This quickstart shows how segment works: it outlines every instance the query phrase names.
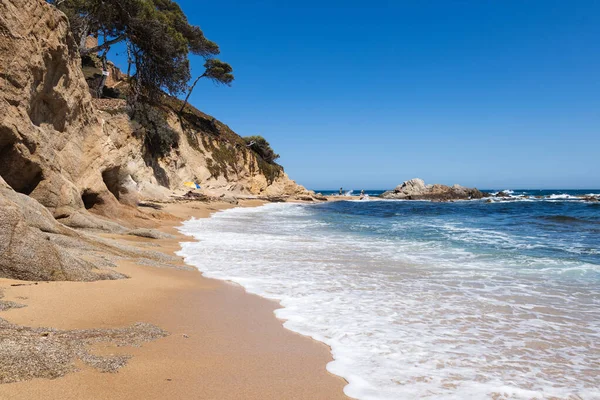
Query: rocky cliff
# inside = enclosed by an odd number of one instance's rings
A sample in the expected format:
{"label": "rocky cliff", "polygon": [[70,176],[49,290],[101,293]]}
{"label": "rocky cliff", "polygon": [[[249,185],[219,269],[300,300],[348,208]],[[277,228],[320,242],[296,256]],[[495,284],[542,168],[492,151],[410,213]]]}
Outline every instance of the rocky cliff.
{"label": "rocky cliff", "polygon": [[448,186],[439,184],[432,184],[426,185],[422,179],[415,178],[404,182],[391,191],[384,192],[380,197],[387,199],[422,200],[430,200],[443,201],[454,200],[481,199],[487,195],[475,188],[467,188],[456,184],[452,186]]}
{"label": "rocky cliff", "polygon": [[165,154],[155,155],[148,144],[147,127],[126,115],[123,100],[93,100],[88,90],[76,44],[70,34],[66,16],[42,0],[0,0],[0,276],[27,279],[91,279],[120,277],[109,270],[90,272],[98,266],[52,241],[52,234],[85,242],[80,233],[68,227],[120,231],[128,228],[111,220],[125,214],[136,214],[135,206],[141,200],[166,200],[187,181],[199,182],[210,195],[306,195],[307,190],[291,181],[279,166],[267,163],[245,145],[244,141],[224,124],[194,109],[185,113],[181,121],[167,105],[160,111],[169,128],[177,137],[177,145]]}

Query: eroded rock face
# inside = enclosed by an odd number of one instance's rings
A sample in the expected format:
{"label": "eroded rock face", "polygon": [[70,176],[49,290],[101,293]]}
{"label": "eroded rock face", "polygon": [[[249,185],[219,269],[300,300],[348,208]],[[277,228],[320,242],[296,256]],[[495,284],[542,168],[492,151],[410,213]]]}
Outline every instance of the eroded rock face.
{"label": "eroded rock face", "polygon": [[[148,154],[140,125],[129,119],[123,107],[110,108],[121,100],[102,100],[111,112],[103,112],[94,106],[81,67],[81,61],[65,16],[43,0],[0,0],[0,149],[0,175],[16,191],[33,197],[50,210],[53,216],[67,220],[72,214],[92,209],[97,205],[118,207],[118,203],[131,204],[143,199],[166,199],[174,189],[182,188],[183,182],[193,180],[212,190],[237,194],[294,194],[307,191],[293,182],[282,172],[273,178],[265,176],[254,153],[244,147],[219,138],[220,131],[226,130],[228,135],[240,138],[220,121],[213,120],[206,131],[184,132],[176,115],[170,112],[166,121],[180,136],[180,146],[165,157],[157,159]],[[225,163],[218,156],[227,153],[230,159]]]}
{"label": "eroded rock face", "polygon": [[[185,133],[174,113],[168,114],[168,123],[180,136],[180,146],[159,160],[149,155],[139,125],[129,119],[120,100],[100,100],[108,105],[104,112],[91,97],[81,67],[77,46],[69,32],[67,17],[43,0],[0,0],[0,277],[36,280],[74,280],[111,279],[124,277],[114,271],[95,268],[103,260],[82,252],[81,248],[89,248],[89,252],[116,251],[98,247],[69,227],[123,233],[132,228],[113,220],[136,213],[135,205],[141,200],[166,200],[187,181],[198,181],[203,187],[220,194],[295,195],[306,193],[305,189],[289,179],[285,173],[267,176],[264,166],[249,149],[220,139],[220,133],[239,139],[227,126],[218,121],[211,123],[222,131]],[[226,164],[218,157],[224,153],[231,155]],[[211,170],[219,161],[222,165]]]}
{"label": "eroded rock face", "polygon": [[381,196],[382,198],[391,199],[420,200],[434,200],[439,201],[456,200],[479,199],[487,196],[476,188],[467,188],[456,184],[452,186],[441,185],[441,184],[426,185],[422,179],[416,178],[404,182],[396,187],[393,191],[384,192]]}
{"label": "eroded rock face", "polygon": [[0,175],[15,191],[33,197],[49,208],[52,213],[77,210],[84,207],[76,180],[85,164],[85,153],[82,147],[101,125],[94,113],[81,71],[76,47],[68,30],[68,21],[64,15],[42,1],[36,0],[0,0],[0,102]]}
{"label": "eroded rock face", "polygon": [[109,269],[99,268],[92,263],[74,255],[51,239],[52,237],[63,236],[82,242],[77,233],[57,222],[46,208],[34,199],[14,191],[0,177],[0,277],[27,280],[69,280],[88,281],[100,279],[117,279],[125,276]]}

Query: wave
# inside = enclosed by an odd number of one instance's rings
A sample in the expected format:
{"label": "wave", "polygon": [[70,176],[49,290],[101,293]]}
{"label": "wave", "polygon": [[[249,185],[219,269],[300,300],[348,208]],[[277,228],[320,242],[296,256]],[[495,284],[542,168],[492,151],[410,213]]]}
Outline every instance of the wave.
{"label": "wave", "polygon": [[552,194],[548,196],[546,196],[546,198],[551,199],[562,199],[571,200],[573,199],[578,200],[583,198],[581,196],[566,194]]}
{"label": "wave", "polygon": [[512,196],[508,197],[495,197],[497,198],[492,197],[481,199],[488,203],[504,203],[525,202],[532,202],[538,200],[538,199],[528,197],[520,196]]}
{"label": "wave", "polygon": [[522,194],[506,196],[496,197],[493,193],[492,196],[483,199],[490,203],[522,202],[542,201],[549,202],[570,202],[577,201],[593,203],[600,201],[600,197],[596,197],[596,195],[581,195],[559,194],[554,194],[542,196],[540,195],[535,196]]}
{"label": "wave", "polygon": [[581,224],[600,223],[600,222],[596,221],[592,221],[585,219],[570,216],[562,215],[546,215],[542,216],[539,216],[536,218],[554,222],[558,222],[568,224]]}
{"label": "wave", "polygon": [[[487,247],[495,243],[510,247],[519,246],[515,238],[498,230],[475,230],[438,219],[426,221],[421,217],[388,224],[389,220],[348,218],[348,212],[327,214],[327,207],[364,208],[386,205],[346,203],[318,207],[287,204],[274,204],[252,209],[233,209],[218,213],[207,219],[186,222],[181,230],[200,240],[183,244],[181,254],[207,276],[239,283],[249,292],[279,301],[282,307],[276,313],[286,328],[324,342],[331,347],[334,360],[326,366],[329,371],[347,379],[346,394],[352,397],[371,400],[420,398],[441,399],[478,399],[492,397],[499,392],[518,399],[579,396],[583,398],[594,398],[596,383],[593,377],[599,357],[594,343],[595,333],[600,331],[600,311],[588,300],[600,294],[597,282],[600,266],[579,261],[534,258],[512,253],[480,254],[447,244],[450,237],[474,240]],[[436,235],[422,240],[401,236],[403,230],[413,228]],[[388,231],[393,227],[396,236],[361,235],[363,228]],[[440,227],[449,236],[439,241]]]}
{"label": "wave", "polygon": [[503,193],[509,195],[515,194],[513,190],[506,189],[504,190],[503,190],[495,192],[491,192],[490,194],[495,196],[496,195],[500,194],[498,193]]}
{"label": "wave", "polygon": [[[517,194],[495,197],[499,192],[494,193],[489,193],[490,196],[479,199],[459,199],[447,201],[448,202],[475,202],[498,203],[521,202],[534,202],[538,201],[549,202],[581,202],[596,203],[600,202],[600,196],[595,194],[585,195],[556,194],[546,195],[539,195]],[[438,202],[440,201],[425,199],[383,199],[375,197],[371,198],[384,201],[399,202]]]}

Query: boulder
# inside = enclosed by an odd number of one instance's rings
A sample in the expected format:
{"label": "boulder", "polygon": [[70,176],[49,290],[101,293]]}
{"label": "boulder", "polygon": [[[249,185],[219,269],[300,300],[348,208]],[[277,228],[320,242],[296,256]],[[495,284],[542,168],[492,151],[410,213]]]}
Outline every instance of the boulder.
{"label": "boulder", "polygon": [[222,201],[227,203],[236,205],[239,203],[238,199],[234,196],[227,194],[223,193],[218,199],[220,201]]}
{"label": "boulder", "polygon": [[314,201],[314,198],[312,196],[308,195],[299,195],[294,198],[297,200],[310,202]]}
{"label": "boulder", "polygon": [[415,196],[423,194],[428,190],[423,180],[418,178],[415,178],[404,182],[396,187],[393,192],[398,196]]}
{"label": "boulder", "polygon": [[156,230],[152,229],[142,228],[137,228],[126,233],[129,235],[141,237],[145,238],[156,239],[175,238],[175,236]]}
{"label": "boulder", "polygon": [[286,196],[268,196],[264,198],[267,201],[274,203],[280,203],[288,201]]}
{"label": "boulder", "polygon": [[34,199],[14,191],[0,177],[0,236],[0,277],[25,280],[67,280],[88,281],[100,279],[117,279],[125,276],[115,271],[99,268],[92,263],[81,258],[73,255],[65,248],[57,244],[52,238],[58,236],[63,236],[78,240],[78,233],[58,223],[47,209]]}

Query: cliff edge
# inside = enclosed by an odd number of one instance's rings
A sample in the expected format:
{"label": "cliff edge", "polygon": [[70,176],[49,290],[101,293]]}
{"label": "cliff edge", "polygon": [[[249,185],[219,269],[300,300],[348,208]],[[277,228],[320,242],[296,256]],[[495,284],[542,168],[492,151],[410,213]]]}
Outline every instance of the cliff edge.
{"label": "cliff edge", "polygon": [[[122,252],[94,242],[87,233],[70,228],[82,228],[95,231],[125,232],[133,227],[123,223],[119,217],[139,215],[136,205],[145,200],[167,201],[189,181],[199,182],[207,194],[214,196],[294,196],[311,194],[288,177],[280,166],[267,162],[246,146],[244,140],[223,123],[190,107],[180,117],[168,103],[153,112],[159,112],[169,131],[176,136],[176,145],[160,156],[152,151],[152,136],[148,131],[148,124],[130,118],[126,112],[124,99],[92,99],[83,71],[77,46],[70,33],[66,16],[42,0],[0,0],[0,277],[24,279],[69,280],[113,279],[124,277],[102,264],[98,258],[103,251]],[[91,249],[84,256],[80,250],[82,243]]]}

